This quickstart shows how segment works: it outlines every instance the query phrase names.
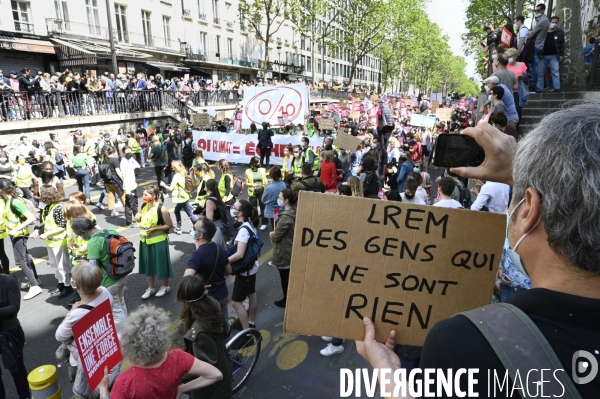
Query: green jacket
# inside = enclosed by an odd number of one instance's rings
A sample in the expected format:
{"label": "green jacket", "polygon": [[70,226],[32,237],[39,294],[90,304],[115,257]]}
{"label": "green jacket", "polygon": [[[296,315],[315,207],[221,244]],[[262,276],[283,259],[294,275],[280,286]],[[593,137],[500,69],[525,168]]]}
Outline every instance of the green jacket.
{"label": "green jacket", "polygon": [[[230,399],[232,396],[232,381],[231,377],[232,373],[229,357],[226,351],[222,328],[217,331],[211,332],[204,331],[199,322],[195,321],[189,331],[185,334],[184,339],[187,352],[193,355],[198,359],[206,362],[218,368],[223,373],[223,379],[207,387],[196,390],[190,392],[190,399]],[[186,382],[197,377],[188,374],[183,378]],[[215,306],[219,309],[219,304],[215,301]]]}
{"label": "green jacket", "polygon": [[295,223],[296,219],[296,208],[292,208],[282,213],[278,218],[276,228],[270,239],[275,243],[272,261],[274,265],[282,267],[283,266],[289,266],[291,262]]}
{"label": "green jacket", "polygon": [[316,188],[319,192],[324,193],[325,189],[324,185],[320,178],[313,176],[309,176],[293,184],[291,188],[294,192],[297,192],[305,190],[307,191],[311,191]]}

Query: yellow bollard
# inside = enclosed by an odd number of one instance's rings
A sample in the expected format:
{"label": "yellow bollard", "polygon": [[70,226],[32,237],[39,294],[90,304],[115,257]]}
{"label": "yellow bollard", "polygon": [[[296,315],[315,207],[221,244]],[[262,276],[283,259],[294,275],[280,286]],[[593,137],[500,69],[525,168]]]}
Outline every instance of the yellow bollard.
{"label": "yellow bollard", "polygon": [[53,365],[44,365],[35,369],[29,373],[28,378],[29,386],[32,392],[32,399],[58,399],[62,398],[62,393],[57,381],[57,368]]}

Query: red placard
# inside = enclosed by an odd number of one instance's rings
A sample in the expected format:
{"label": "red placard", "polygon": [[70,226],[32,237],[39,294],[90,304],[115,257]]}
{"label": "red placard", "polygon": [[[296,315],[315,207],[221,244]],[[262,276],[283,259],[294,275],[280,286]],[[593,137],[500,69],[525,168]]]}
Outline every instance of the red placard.
{"label": "red placard", "polygon": [[104,367],[107,366],[110,370],[116,366],[123,358],[113,317],[112,308],[108,299],[90,311],[81,319],[72,326],[73,335],[90,389],[94,391],[104,376]]}
{"label": "red placard", "polygon": [[346,118],[349,117],[350,111],[349,112],[348,108],[343,108],[341,111],[341,116],[342,118]]}
{"label": "red placard", "polygon": [[500,41],[505,47],[510,48],[511,46],[512,37],[512,33],[505,27],[503,27]]}
{"label": "red placard", "polygon": [[419,107],[417,106],[419,105],[417,100],[412,100],[410,106],[413,108]]}

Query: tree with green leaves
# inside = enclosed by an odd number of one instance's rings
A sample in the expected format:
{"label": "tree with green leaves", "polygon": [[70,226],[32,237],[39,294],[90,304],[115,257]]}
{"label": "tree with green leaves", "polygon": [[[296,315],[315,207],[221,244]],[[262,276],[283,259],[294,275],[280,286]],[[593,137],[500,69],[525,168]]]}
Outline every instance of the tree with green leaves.
{"label": "tree with green leaves", "polygon": [[239,12],[242,20],[247,22],[251,30],[255,32],[256,36],[264,45],[264,61],[269,62],[269,43],[281,28],[286,21],[295,21],[298,11],[296,3],[292,0],[245,0],[239,2]]}

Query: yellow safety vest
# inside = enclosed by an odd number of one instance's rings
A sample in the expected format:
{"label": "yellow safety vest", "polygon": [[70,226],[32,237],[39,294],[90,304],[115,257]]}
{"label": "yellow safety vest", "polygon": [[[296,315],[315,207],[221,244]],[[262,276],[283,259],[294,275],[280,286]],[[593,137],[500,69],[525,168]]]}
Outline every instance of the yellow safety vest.
{"label": "yellow safety vest", "polygon": [[[54,231],[61,228],[61,227],[57,225],[54,219],[53,214],[54,208],[60,204],[54,203],[44,209],[45,214],[44,221],[44,232],[46,233]],[[67,233],[68,232],[64,231],[58,234],[53,234],[45,240],[48,247],[59,247],[67,245]]]}
{"label": "yellow safety vest", "polygon": [[[1,218],[0,219],[0,239],[3,239],[8,237],[8,232],[6,223],[3,217]],[[5,213],[5,206],[6,204],[4,200],[0,200],[0,215],[4,215]]]}
{"label": "yellow safety vest", "polygon": [[298,158],[294,158],[292,162],[292,166],[291,173],[297,178],[301,177],[302,165],[303,165],[305,161],[303,157],[301,157],[301,161],[299,162],[298,163]]}
{"label": "yellow safety vest", "polygon": [[56,165],[56,155],[55,155],[57,151],[55,148],[51,148],[50,150],[49,148],[50,154],[48,155],[49,157],[49,161],[54,165]]}
{"label": "yellow safety vest", "polygon": [[225,176],[229,176],[232,182],[233,180],[233,176],[230,174],[225,174],[221,176],[218,186],[219,192],[224,202],[225,200],[227,188],[226,186],[225,188]]}
{"label": "yellow safety vest", "polygon": [[142,149],[138,141],[134,138],[129,138],[128,141],[128,145],[131,149],[133,154],[137,154],[142,152]]}
{"label": "yellow safety vest", "polygon": [[[199,205],[203,207],[205,206],[206,200],[208,196],[208,194],[206,191],[206,183],[209,179],[210,181],[210,176],[208,174],[204,174],[206,175],[201,179],[197,189],[197,196],[196,200]],[[203,195],[200,194],[202,190],[203,189],[205,190],[205,194]],[[194,176],[197,180],[199,179],[198,178]]]}
{"label": "yellow safety vest", "polygon": [[[20,217],[13,212],[10,206],[10,202],[11,198],[10,198],[5,201],[3,201],[5,206],[4,219],[6,226],[7,231],[9,232],[15,229],[22,223]],[[28,226],[19,231],[15,236],[16,237],[24,236],[28,236],[30,231]],[[20,201],[22,202],[19,198],[12,198],[13,202]]]}
{"label": "yellow safety vest", "polygon": [[178,181],[183,179],[183,186],[179,183],[177,184],[172,192],[172,199],[173,203],[183,203],[189,200],[190,196],[188,192],[185,189],[185,185],[186,177],[180,174],[176,173],[174,179],[174,181],[176,177]]}
{"label": "yellow safety vest", "polygon": [[[248,195],[249,197],[253,196],[255,188],[250,185],[255,183],[254,182],[253,177],[254,171],[250,168],[248,169],[247,169],[245,173],[246,177],[246,182],[248,186]],[[266,186],[266,172],[265,168],[258,168],[258,171],[261,175],[261,183]]]}
{"label": "yellow safety vest", "polygon": [[314,156],[314,162],[312,168],[313,171],[319,170],[320,164],[320,158],[318,154],[313,150],[309,147],[306,150],[307,155],[309,153],[307,152],[312,152]]}
{"label": "yellow safety vest", "polygon": [[32,181],[34,177],[32,172],[31,165],[27,164],[20,165],[20,164],[16,166],[16,181],[15,183],[17,187],[21,187],[30,188],[32,185]]}
{"label": "yellow safety vest", "polygon": [[147,230],[154,227],[158,227],[158,212],[157,214],[158,205],[152,212],[148,212],[149,206],[147,205],[140,210],[142,215],[140,225],[140,241],[148,245],[156,244],[163,241],[167,239],[167,233],[163,230],[154,232],[150,234],[147,234]]}
{"label": "yellow safety vest", "polygon": [[95,143],[90,140],[88,140],[84,148],[86,154],[89,158],[93,158],[96,157],[97,153],[96,155]]}
{"label": "yellow safety vest", "polygon": [[69,249],[70,254],[75,258],[81,257],[86,255],[87,251],[83,252],[78,250],[79,247],[88,243],[79,236],[75,235],[71,227],[71,223],[67,222],[66,230],[66,234],[69,245],[72,239],[74,247]]}

